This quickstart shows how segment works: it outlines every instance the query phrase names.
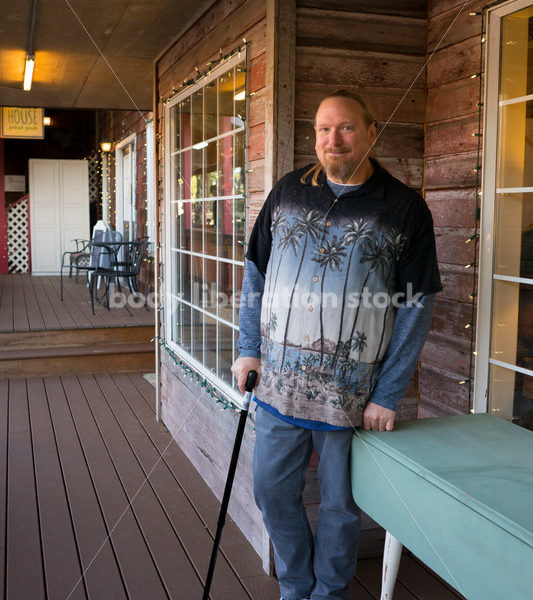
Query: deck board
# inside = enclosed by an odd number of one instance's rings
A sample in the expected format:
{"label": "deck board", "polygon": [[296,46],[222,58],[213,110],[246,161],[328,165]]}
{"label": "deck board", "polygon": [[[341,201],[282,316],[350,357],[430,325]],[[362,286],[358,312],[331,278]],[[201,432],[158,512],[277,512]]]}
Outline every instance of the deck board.
{"label": "deck board", "polygon": [[74,583],[76,589],[85,583],[88,599],[97,600],[107,597],[121,599],[127,597],[112,545],[107,542],[108,533],[99,502],[74,424],[60,377],[45,378],[45,385],[56,436],[59,455],[71,514],[76,536],[76,540],[84,575],[84,582],[78,580]]}
{"label": "deck board", "polygon": [[[142,468],[124,433],[115,418],[95,377],[88,375],[79,378],[81,384],[119,477],[128,497],[136,499],[132,503],[132,508],[146,544],[150,552],[169,597],[176,597],[181,593],[186,597],[197,597],[201,595],[201,588],[196,576],[196,572],[181,544],[177,542],[176,533],[154,490],[153,480],[157,478],[156,467],[161,462],[157,456],[149,460],[146,470]],[[117,404],[117,397],[121,392],[113,386],[108,391],[113,404]],[[122,425],[128,425],[128,415],[123,415]],[[171,503],[176,500],[171,493],[165,500]],[[148,447],[144,438],[140,442],[144,449]],[[186,514],[180,517],[185,520]],[[105,375],[97,378],[104,379]]]}
{"label": "deck board", "polygon": [[[204,582],[205,581],[213,540],[201,519],[189,502],[178,482],[154,446],[125,399],[123,394],[130,398],[137,392],[132,384],[128,385],[127,378],[122,378],[120,388],[109,375],[97,375],[97,379],[100,387],[109,400],[109,405],[143,468],[143,472],[149,476],[149,482],[158,498],[182,546],[186,549],[188,557]],[[247,599],[249,598],[238,578],[222,554],[219,558],[213,582],[213,600]],[[171,443],[171,438],[168,434],[168,443]]]}
{"label": "deck board", "polygon": [[99,303],[95,304],[95,315],[92,314],[90,298],[85,278],[81,276],[77,284],[74,278],[64,277],[64,302],[60,298],[60,279],[56,276],[32,276],[28,274],[0,275],[0,332],[53,330],[62,329],[78,329],[116,327],[126,327],[144,325],[152,325],[154,321],[154,311],[151,307],[148,311],[142,306],[133,308],[129,307],[131,315],[122,307],[113,307],[109,310]]}
{"label": "deck board", "polygon": [[[129,501],[108,451],[86,400],[78,377],[62,377],[65,390],[95,488],[99,499],[109,535],[109,540],[114,547],[117,559],[128,594],[158,600],[167,596],[153,560],[133,512],[130,508]],[[135,552],[130,551],[135,547]]]}
{"label": "deck board", "polygon": [[65,492],[63,479],[43,381],[37,378],[28,380],[28,397],[36,482],[44,571],[46,575],[46,589],[48,598],[67,598],[70,594],[70,600],[83,600],[86,595],[83,585],[73,589],[81,574],[81,568],[70,514]]}
{"label": "deck board", "polygon": [[9,391],[9,437],[8,454],[7,517],[6,598],[30,598],[37,600],[45,598],[40,535],[37,508],[30,427],[28,409],[26,379],[10,380]]}

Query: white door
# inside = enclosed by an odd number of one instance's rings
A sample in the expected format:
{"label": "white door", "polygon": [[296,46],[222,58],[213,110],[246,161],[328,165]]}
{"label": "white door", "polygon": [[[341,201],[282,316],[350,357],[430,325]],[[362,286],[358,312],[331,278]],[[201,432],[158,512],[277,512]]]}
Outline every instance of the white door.
{"label": "white door", "polygon": [[30,159],[29,166],[31,258],[33,274],[50,275],[59,274],[62,252],[69,250],[75,250],[75,245],[70,241],[76,238],[89,239],[88,162],[83,160]]}

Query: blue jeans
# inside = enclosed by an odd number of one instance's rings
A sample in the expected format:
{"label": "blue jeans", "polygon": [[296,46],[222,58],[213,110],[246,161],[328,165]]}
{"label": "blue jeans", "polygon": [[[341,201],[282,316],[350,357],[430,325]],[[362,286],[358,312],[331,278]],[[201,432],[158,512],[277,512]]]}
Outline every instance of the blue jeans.
{"label": "blue jeans", "polygon": [[[258,406],[255,419],[256,439],[253,461],[254,495],[272,542],[281,594],[287,600],[299,600],[309,597],[313,600],[337,599],[346,600],[348,593],[348,585],[354,574],[360,530],[360,511],[353,499],[350,479],[349,456],[353,430],[331,431],[316,431],[295,426],[283,421]],[[321,496],[316,533],[313,538],[302,499],[306,471],[313,448],[320,456],[318,472]]]}

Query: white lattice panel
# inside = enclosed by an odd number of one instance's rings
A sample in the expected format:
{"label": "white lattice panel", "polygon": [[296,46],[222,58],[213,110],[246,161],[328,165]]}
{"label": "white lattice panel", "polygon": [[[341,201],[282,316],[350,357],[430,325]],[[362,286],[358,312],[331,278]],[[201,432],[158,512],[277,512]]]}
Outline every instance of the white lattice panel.
{"label": "white lattice panel", "polygon": [[101,172],[100,158],[98,154],[92,154],[88,157],[89,179],[89,198],[100,198],[100,170]]}
{"label": "white lattice panel", "polygon": [[26,273],[29,271],[28,256],[28,200],[27,198],[8,207],[7,226],[8,224],[8,269],[9,273]]}

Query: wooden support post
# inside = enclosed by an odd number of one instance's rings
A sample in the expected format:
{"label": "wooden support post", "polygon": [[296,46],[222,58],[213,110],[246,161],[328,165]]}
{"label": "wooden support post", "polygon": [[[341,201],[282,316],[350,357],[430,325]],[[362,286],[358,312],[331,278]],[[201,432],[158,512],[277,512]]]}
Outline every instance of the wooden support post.
{"label": "wooden support post", "polygon": [[295,86],[295,49],[296,13],[295,0],[267,0],[266,96],[265,117],[265,186],[265,197],[281,176],[294,169],[294,108]]}

